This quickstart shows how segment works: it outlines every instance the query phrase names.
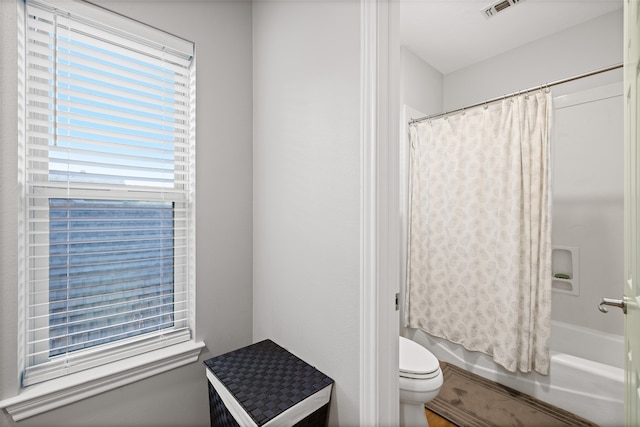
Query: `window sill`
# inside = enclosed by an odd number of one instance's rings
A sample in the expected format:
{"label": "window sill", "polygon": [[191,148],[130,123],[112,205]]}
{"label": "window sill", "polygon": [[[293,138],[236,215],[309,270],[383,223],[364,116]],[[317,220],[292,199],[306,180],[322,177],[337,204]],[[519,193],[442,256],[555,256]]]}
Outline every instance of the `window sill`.
{"label": "window sill", "polygon": [[0,401],[0,409],[4,409],[15,422],[95,395],[197,361],[201,350],[205,346],[203,342],[188,341],[94,368],[86,370],[25,388],[17,396]]}

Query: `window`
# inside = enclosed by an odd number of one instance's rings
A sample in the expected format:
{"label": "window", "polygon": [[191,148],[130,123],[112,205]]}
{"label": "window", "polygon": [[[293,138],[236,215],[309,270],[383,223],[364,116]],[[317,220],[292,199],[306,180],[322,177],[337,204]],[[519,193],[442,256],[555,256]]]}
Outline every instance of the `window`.
{"label": "window", "polygon": [[194,44],[84,2],[70,1],[55,3],[26,0],[24,30],[24,134],[20,143],[23,228],[21,232],[21,357],[22,382],[25,386],[192,339],[194,278],[195,77]]}

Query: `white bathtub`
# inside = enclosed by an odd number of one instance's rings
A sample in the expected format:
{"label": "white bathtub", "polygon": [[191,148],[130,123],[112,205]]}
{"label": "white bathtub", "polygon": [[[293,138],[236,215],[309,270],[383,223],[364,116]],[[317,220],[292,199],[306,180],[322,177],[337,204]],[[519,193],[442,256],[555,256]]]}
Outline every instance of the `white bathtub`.
{"label": "white bathtub", "polygon": [[490,357],[481,353],[467,351],[461,346],[448,341],[430,336],[420,331],[408,330],[409,337],[427,347],[438,359],[455,365],[569,411],[605,427],[615,427],[624,425],[624,342],[623,337],[553,321],[552,328],[550,375],[512,373],[495,364]]}

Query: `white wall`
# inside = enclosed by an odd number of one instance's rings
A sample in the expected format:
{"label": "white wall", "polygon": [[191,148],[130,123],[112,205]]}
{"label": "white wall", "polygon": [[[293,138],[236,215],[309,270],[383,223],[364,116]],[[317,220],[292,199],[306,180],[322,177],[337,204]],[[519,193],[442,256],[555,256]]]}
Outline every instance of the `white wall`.
{"label": "white wall", "polygon": [[[581,143],[573,149],[574,155],[561,151],[554,152],[554,180],[562,187],[559,193],[554,192],[554,217],[553,242],[558,245],[582,247],[580,297],[554,293],[552,319],[618,334],[623,334],[623,321],[621,311],[613,310],[605,316],[596,311],[600,297],[620,298],[623,290],[622,250],[623,246],[622,225],[623,183],[621,177],[623,166],[621,159],[623,142],[621,137],[616,140],[612,135],[621,135],[621,130],[607,134],[604,126],[589,131],[591,137],[597,129],[603,138],[580,138],[581,127],[577,119],[574,139],[580,139]],[[445,76],[444,81],[444,104],[447,111],[546,83],[622,63],[623,45],[622,9],[616,11]],[[551,88],[555,96],[569,94],[608,84],[622,84],[622,71],[617,70]],[[618,179],[618,185],[598,185],[607,194],[596,193],[594,186],[587,182],[609,182],[613,179]],[[554,150],[562,150],[566,140],[554,140]],[[621,120],[604,117],[601,123],[610,122],[619,127]],[[558,111],[557,120],[564,120],[568,113]],[[593,116],[585,116],[584,120],[594,121]],[[590,180],[579,177],[591,176]]]}
{"label": "white wall", "polygon": [[444,76],[438,71],[419,57],[406,47],[402,47],[400,53],[400,76],[401,80],[400,89],[400,103],[420,112],[425,115],[437,114],[443,111],[444,95]]}
{"label": "white wall", "polygon": [[[622,23],[622,9],[552,35],[484,61],[446,75],[444,81],[444,108],[448,111],[521,90],[613,65],[621,63],[623,50]],[[571,90],[584,85],[580,83],[554,88],[554,94],[564,90]],[[606,83],[612,81],[610,77],[603,76],[600,81]]]}
{"label": "white wall", "polygon": [[275,1],[255,2],[253,7],[254,79],[254,327],[254,341],[270,338],[333,378],[336,382],[330,410],[330,425],[356,426],[359,420],[359,385],[360,359],[359,353],[360,257],[360,159],[359,136],[360,52],[359,1],[350,0],[337,2],[311,1]]}
{"label": "white wall", "polygon": [[[200,360],[252,343],[252,332],[252,74],[251,3],[247,1],[190,1],[100,0],[100,5],[195,42],[197,46],[197,337],[208,345]],[[195,363],[20,422],[18,426],[149,426],[174,426],[209,425],[207,386],[202,363]],[[17,392],[16,351],[16,281],[17,214],[16,201],[16,65],[16,1],[2,0],[0,4],[0,85],[2,97],[0,115],[0,235],[0,370],[1,398],[8,398]],[[14,425],[3,412],[0,416],[0,425]]]}

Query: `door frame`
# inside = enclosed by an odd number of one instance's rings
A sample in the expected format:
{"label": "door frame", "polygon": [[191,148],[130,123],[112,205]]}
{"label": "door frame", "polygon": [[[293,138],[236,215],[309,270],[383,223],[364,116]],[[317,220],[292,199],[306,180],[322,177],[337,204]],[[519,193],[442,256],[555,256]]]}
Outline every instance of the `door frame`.
{"label": "door frame", "polygon": [[625,425],[633,426],[640,422],[640,399],[637,394],[640,387],[638,378],[640,351],[640,343],[637,335],[640,324],[638,281],[640,272],[640,261],[638,257],[638,248],[640,244],[640,165],[640,139],[638,135],[638,107],[639,93],[640,45],[637,40],[640,30],[640,0],[625,0],[624,5],[624,95],[625,181],[625,282],[623,299],[627,307],[625,322]]}
{"label": "door frame", "polygon": [[396,308],[396,296],[399,291],[400,272],[399,265],[400,220],[399,215],[399,50],[399,5],[397,1],[383,0],[360,0],[361,16],[361,129],[360,136],[361,179],[360,210],[361,214],[360,313],[360,425],[375,426],[398,425],[399,415],[398,355],[399,312]]}

